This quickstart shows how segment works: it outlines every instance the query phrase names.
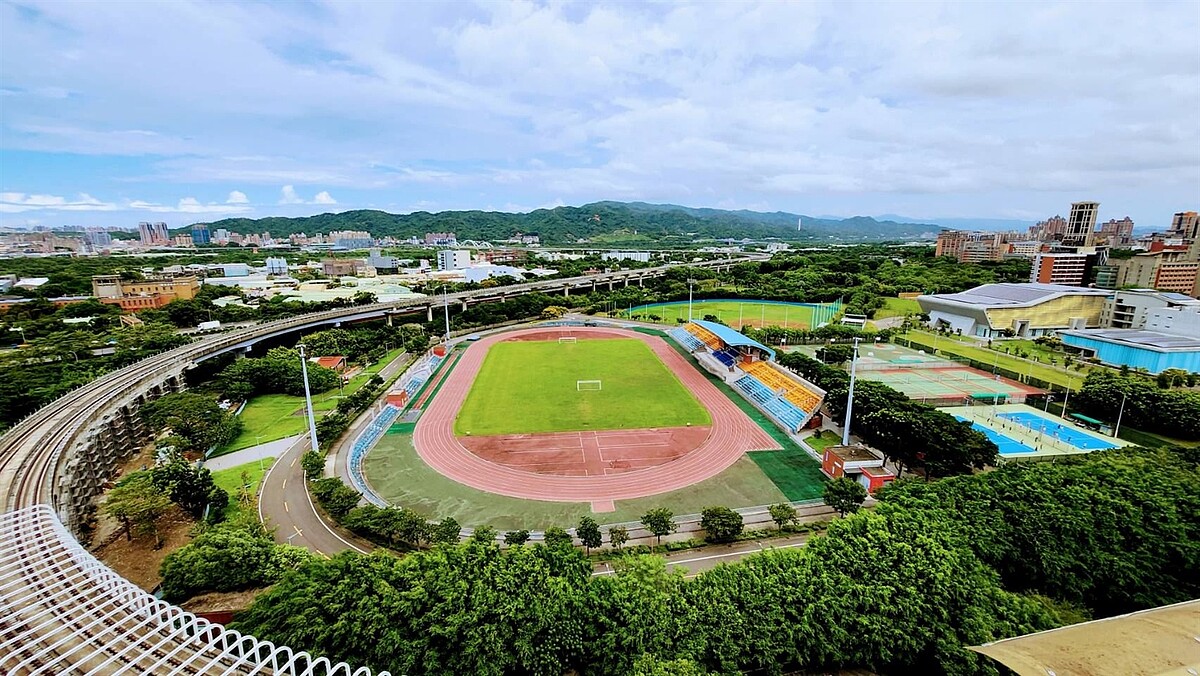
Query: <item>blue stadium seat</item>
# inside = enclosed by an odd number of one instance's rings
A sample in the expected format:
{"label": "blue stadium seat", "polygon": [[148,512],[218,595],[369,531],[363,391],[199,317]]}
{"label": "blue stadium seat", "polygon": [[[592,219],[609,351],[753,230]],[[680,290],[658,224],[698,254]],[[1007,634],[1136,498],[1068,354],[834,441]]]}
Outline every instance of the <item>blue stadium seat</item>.
{"label": "blue stadium seat", "polygon": [[722,364],[731,367],[735,365],[737,356],[738,354],[736,348],[729,347],[712,353]]}
{"label": "blue stadium seat", "polygon": [[746,394],[751,400],[760,404],[770,416],[777,420],[789,429],[795,431],[804,423],[808,416],[805,412],[786,399],[781,398],[760,381],[752,376],[747,375],[734,382],[735,387]]}
{"label": "blue stadium seat", "polygon": [[679,343],[687,349],[691,351],[704,347],[704,343],[695,336],[682,327],[677,327],[669,332],[672,337]]}

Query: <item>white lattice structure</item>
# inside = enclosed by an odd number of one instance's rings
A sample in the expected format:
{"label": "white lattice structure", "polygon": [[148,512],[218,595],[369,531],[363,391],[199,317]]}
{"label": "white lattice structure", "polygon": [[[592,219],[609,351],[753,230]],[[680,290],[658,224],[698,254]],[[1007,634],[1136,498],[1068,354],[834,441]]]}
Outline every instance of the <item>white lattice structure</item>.
{"label": "white lattice structure", "polygon": [[319,658],[227,629],[155,598],[107,568],[77,543],[47,505],[37,505],[0,515],[0,674],[197,674],[226,675],[274,674],[290,676],[370,676],[370,671]]}

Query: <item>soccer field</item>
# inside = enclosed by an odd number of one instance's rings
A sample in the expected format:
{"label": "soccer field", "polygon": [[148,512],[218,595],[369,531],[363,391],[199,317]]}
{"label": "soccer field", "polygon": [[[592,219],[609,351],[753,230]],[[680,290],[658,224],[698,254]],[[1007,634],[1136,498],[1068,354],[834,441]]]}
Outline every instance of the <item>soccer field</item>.
{"label": "soccer field", "polygon": [[[831,321],[840,310],[840,304],[835,303],[819,304],[808,304],[745,300],[700,300],[692,302],[692,319],[703,319],[705,315],[715,316],[726,324],[736,329],[746,326],[760,327],[775,326],[800,329],[815,328],[815,324]],[[688,319],[688,302],[663,303],[639,306],[621,312],[622,316],[638,315],[646,320],[651,315],[660,317],[659,321],[674,325],[680,319]]]}
{"label": "soccer field", "polygon": [[[486,435],[704,425],[710,425],[709,414],[643,341],[633,339],[579,340],[573,344],[554,341],[517,341],[492,344],[455,422],[455,434]],[[578,380],[601,380],[599,391],[578,391]]]}

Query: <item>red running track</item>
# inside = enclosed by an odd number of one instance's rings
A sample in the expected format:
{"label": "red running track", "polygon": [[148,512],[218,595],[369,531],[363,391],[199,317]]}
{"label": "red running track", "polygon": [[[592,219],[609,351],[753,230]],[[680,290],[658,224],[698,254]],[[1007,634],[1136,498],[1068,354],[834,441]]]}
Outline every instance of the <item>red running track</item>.
{"label": "red running track", "polygon": [[680,489],[715,476],[736,462],[748,450],[778,450],[778,444],[663,339],[625,330],[573,326],[568,332],[557,330],[556,335],[604,338],[632,338],[644,341],[694,394],[711,415],[712,425],[708,437],[690,453],[662,465],[606,476],[563,476],[539,474],[487,461],[470,452],[453,433],[454,421],[490,346],[498,342],[547,333],[545,329],[530,329],[487,336],[468,348],[416,425],[413,439],[418,455],[436,471],[458,482],[480,490],[523,499],[569,502],[591,502],[596,507],[611,509],[611,501],[649,496]]}

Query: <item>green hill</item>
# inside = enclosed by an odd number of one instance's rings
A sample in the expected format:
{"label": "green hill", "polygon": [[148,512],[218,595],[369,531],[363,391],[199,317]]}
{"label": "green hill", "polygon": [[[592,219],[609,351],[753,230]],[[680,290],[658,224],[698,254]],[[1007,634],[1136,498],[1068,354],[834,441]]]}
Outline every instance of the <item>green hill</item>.
{"label": "green hill", "polygon": [[[460,239],[500,241],[518,232],[539,235],[546,244],[569,244],[581,240],[609,244],[646,242],[681,243],[701,239],[778,238],[789,241],[847,242],[909,240],[929,237],[940,229],[934,225],[902,223],[859,217],[841,220],[811,218],[783,212],[731,211],[638,203],[599,202],[576,207],[559,207],[524,213],[472,211],[422,212],[395,214],[373,210],[360,210],[303,217],[231,218],[209,223],[211,229],[224,228],[234,233],[271,232],[275,237],[299,233],[326,233],[336,230],[366,230],[377,236],[409,237],[431,232],[455,232]],[[803,219],[803,227],[797,230],[798,219]]]}

